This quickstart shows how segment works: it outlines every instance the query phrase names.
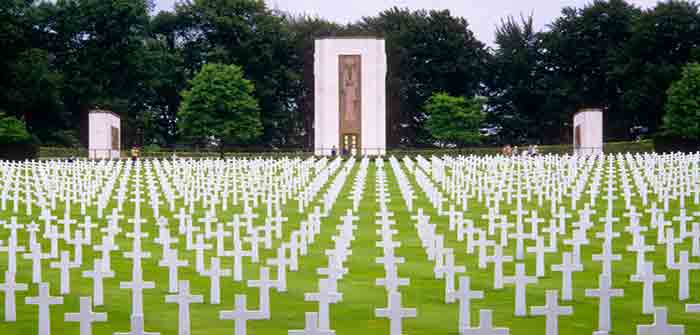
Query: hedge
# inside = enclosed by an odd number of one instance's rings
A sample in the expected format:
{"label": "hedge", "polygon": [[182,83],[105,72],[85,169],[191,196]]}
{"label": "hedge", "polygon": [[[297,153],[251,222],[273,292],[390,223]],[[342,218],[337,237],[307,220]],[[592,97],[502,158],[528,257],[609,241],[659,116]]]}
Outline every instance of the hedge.
{"label": "hedge", "polygon": [[[498,155],[501,151],[501,147],[474,147],[468,148],[442,149],[438,148],[424,149],[387,149],[387,155],[403,156],[458,155]],[[224,157],[297,157],[304,158],[313,156],[313,152],[309,151],[284,149],[286,150],[267,151],[263,150],[257,151],[228,151],[224,152]],[[178,157],[195,158],[202,158],[219,157],[221,152],[204,150],[197,151],[179,150],[141,150],[141,158],[172,158],[174,152]],[[654,144],[651,140],[636,142],[613,142],[604,144],[604,153],[625,153],[654,152]],[[41,147],[39,151],[39,157],[43,159],[58,158],[87,158],[88,150],[81,148],[71,148]],[[540,154],[571,154],[573,150],[573,145],[543,145],[537,147]],[[122,150],[122,158],[130,157],[130,150]]]}

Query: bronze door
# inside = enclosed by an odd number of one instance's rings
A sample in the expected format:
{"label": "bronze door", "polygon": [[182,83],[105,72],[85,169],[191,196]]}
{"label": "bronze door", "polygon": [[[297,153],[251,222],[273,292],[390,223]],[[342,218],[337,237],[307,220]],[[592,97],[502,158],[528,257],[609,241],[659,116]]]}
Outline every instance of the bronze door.
{"label": "bronze door", "polygon": [[359,154],[361,149],[361,126],[362,122],[361,118],[362,112],[361,106],[362,102],[361,95],[362,82],[361,77],[361,62],[362,60],[360,55],[340,55],[339,58],[339,126],[340,143],[341,153],[348,154]]}
{"label": "bronze door", "polygon": [[342,134],[342,140],[341,145],[342,153],[346,155],[355,155],[360,154],[359,137],[357,134]]}

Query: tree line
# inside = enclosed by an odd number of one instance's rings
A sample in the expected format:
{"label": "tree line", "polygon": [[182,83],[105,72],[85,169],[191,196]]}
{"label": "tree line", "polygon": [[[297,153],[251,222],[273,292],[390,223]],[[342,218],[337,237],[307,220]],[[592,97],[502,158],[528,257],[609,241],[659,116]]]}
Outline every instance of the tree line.
{"label": "tree line", "polygon": [[[100,108],[112,110],[123,117],[123,146],[140,145],[168,146],[188,141],[179,124],[178,110],[195,77],[206,64],[236,64],[250,83],[260,117],[255,123],[255,139],[246,138],[246,143],[268,148],[309,147],[313,144],[313,39],[331,36],[378,36],[386,39],[388,64],[387,81],[387,142],[392,147],[432,146],[441,141],[427,127],[449,127],[449,117],[429,122],[430,101],[443,104],[431,108],[442,112],[449,96],[467,99],[456,104],[474,106],[474,99],[484,102],[483,130],[491,143],[550,143],[571,142],[571,115],[582,106],[604,108],[607,140],[630,139],[630,128],[645,127],[652,133],[663,130],[668,88],[682,76],[684,66],[700,59],[700,10],[695,2],[667,0],[645,10],[623,0],[594,1],[580,8],[564,7],[560,15],[543,30],[536,29],[531,16],[503,18],[495,33],[495,44],[492,48],[475,37],[466,19],[453,15],[447,10],[414,10],[393,8],[344,26],[318,17],[296,16],[270,9],[260,0],[189,0],[178,3],[173,11],[154,13],[152,0],[58,0],[51,2],[28,0],[5,0],[0,3],[0,115],[21,119],[36,140],[46,145],[77,146],[85,136],[81,132],[89,109]],[[465,122],[474,122],[469,114],[461,114]]]}

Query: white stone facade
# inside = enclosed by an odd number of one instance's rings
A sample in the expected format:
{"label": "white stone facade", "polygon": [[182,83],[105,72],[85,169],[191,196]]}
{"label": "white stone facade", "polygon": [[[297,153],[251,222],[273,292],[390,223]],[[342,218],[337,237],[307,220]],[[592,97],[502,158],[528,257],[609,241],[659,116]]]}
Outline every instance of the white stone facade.
{"label": "white stone facade", "polygon": [[339,61],[339,56],[356,55],[361,56],[361,126],[360,155],[384,155],[386,150],[386,81],[387,63],[384,39],[371,38],[329,38],[315,40],[315,60],[314,64],[315,84],[315,93],[314,146],[316,155],[330,155],[333,148],[340,149],[340,136]]}
{"label": "white stone facade", "polygon": [[603,113],[602,109],[592,108],[582,109],[574,115],[574,153],[580,155],[584,155],[599,154],[603,153]]}
{"label": "white stone facade", "polygon": [[94,110],[89,112],[89,136],[88,155],[90,159],[120,159],[121,137],[120,117],[112,112],[99,110]]}

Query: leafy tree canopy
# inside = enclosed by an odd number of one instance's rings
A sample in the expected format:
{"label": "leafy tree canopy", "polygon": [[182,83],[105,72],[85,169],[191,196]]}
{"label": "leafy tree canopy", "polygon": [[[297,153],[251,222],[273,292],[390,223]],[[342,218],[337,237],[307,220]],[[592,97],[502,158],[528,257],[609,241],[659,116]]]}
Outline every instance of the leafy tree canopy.
{"label": "leafy tree canopy", "polygon": [[666,103],[666,113],[664,117],[664,126],[667,134],[673,136],[685,139],[697,141],[700,137],[700,64],[696,63],[690,63],[684,68],[681,79],[671,85],[668,91],[668,99]]}
{"label": "leafy tree canopy", "polygon": [[200,72],[190,82],[191,88],[182,92],[182,103],[178,112],[178,123],[181,134],[186,138],[201,143],[216,141],[221,145],[226,144],[244,145],[250,144],[262,134],[262,126],[259,106],[257,100],[253,97],[254,89],[252,82],[244,78],[242,69],[235,65],[213,64],[205,64]]}
{"label": "leafy tree canopy", "polygon": [[480,133],[480,128],[485,120],[485,113],[483,112],[484,100],[479,97],[467,99],[461,96],[457,97],[451,96],[445,93],[436,93],[429,98],[425,105],[425,109],[427,116],[426,127],[429,132],[440,144],[445,145],[455,144],[461,146],[481,143],[482,137]]}
{"label": "leafy tree canopy", "polygon": [[4,112],[0,111],[0,144],[5,145],[10,144],[27,143],[31,140],[31,136],[27,130],[24,122],[20,120],[15,117],[6,115]]}

